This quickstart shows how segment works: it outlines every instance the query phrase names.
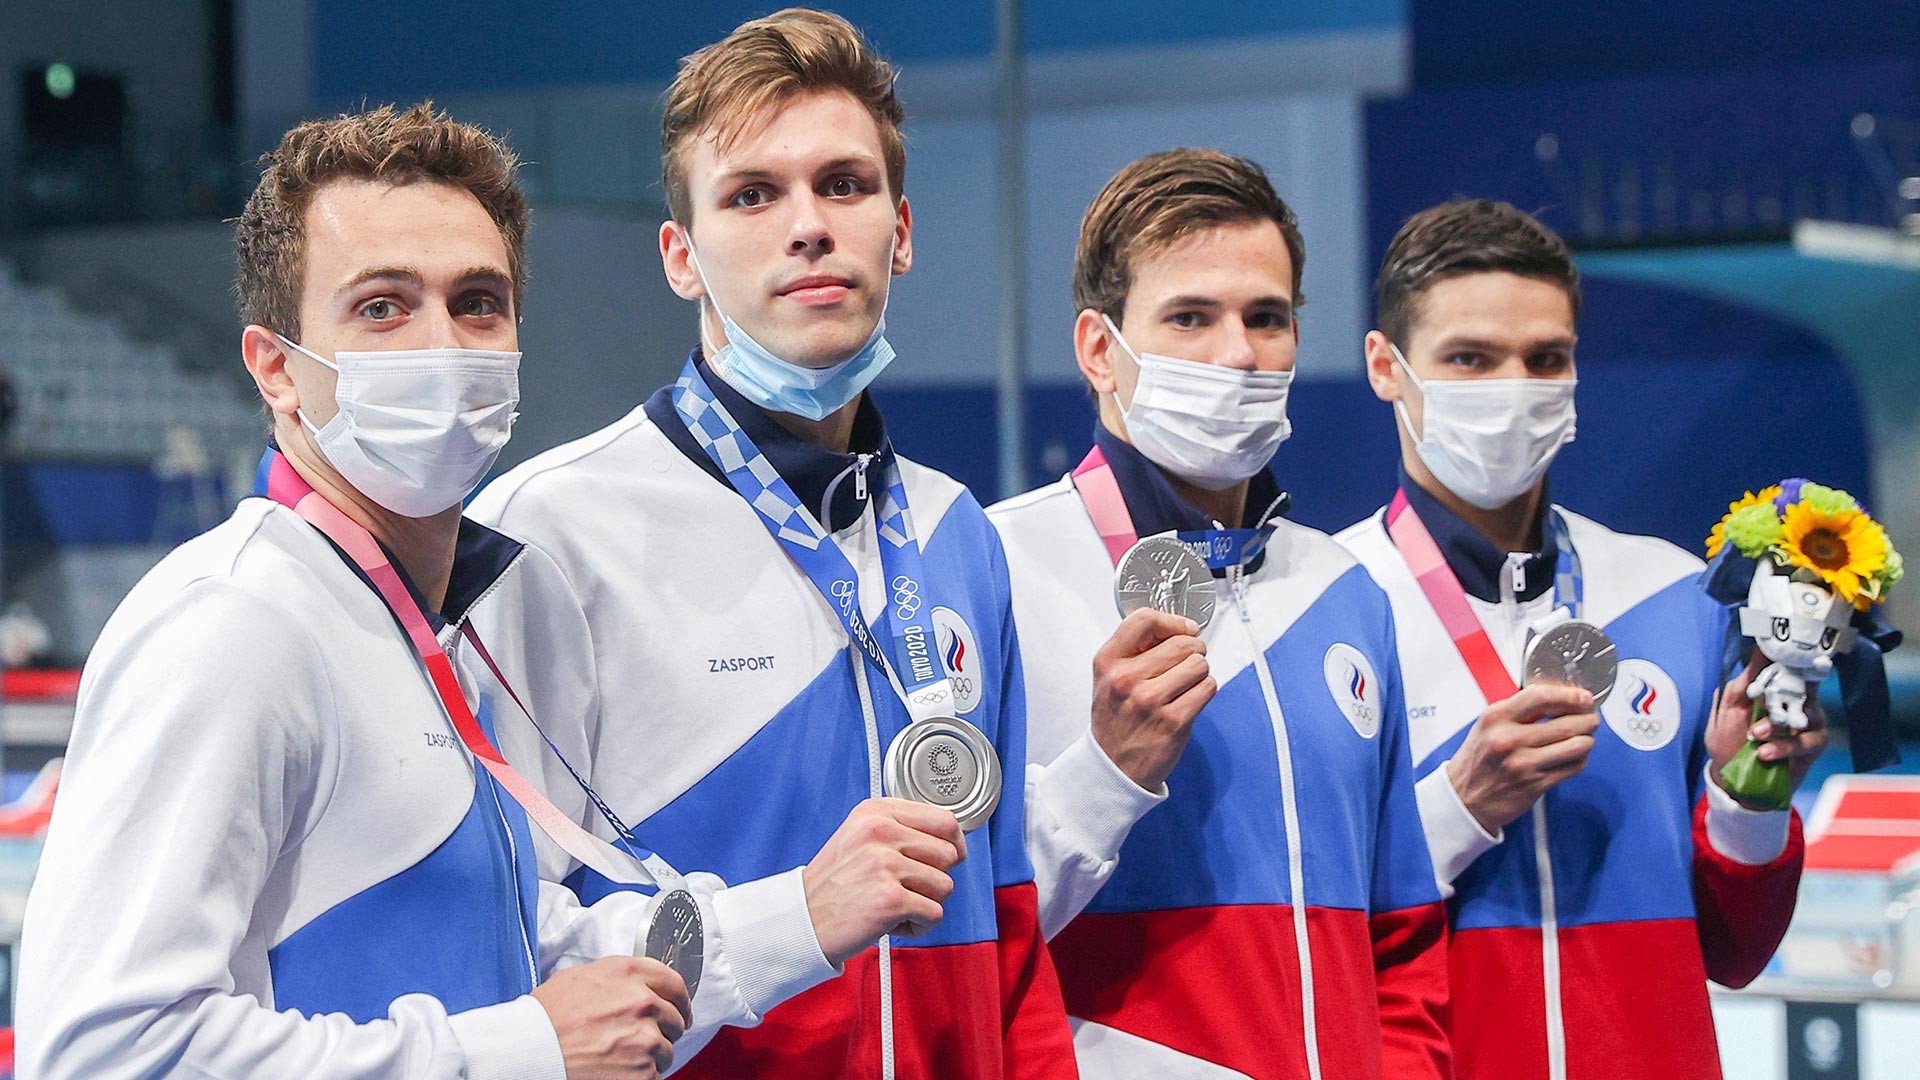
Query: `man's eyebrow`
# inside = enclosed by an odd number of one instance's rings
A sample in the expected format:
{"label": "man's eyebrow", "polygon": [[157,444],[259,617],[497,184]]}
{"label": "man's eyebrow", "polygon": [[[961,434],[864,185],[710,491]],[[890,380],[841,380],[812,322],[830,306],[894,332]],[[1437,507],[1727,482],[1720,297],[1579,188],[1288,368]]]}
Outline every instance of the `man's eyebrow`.
{"label": "man's eyebrow", "polygon": [[[1200,295],[1181,295],[1170,298],[1158,307],[1162,311],[1177,308],[1193,308],[1218,309],[1225,306],[1219,299]],[[1254,298],[1248,306],[1286,309],[1291,310],[1293,302],[1290,298],[1282,295],[1276,294]]]}
{"label": "man's eyebrow", "polygon": [[879,160],[867,154],[854,154],[840,157],[827,162],[820,166],[818,171],[840,170],[854,167],[877,168],[881,166]]}
{"label": "man's eyebrow", "polygon": [[479,265],[463,270],[455,279],[456,284],[489,284],[511,290],[512,283],[507,273],[495,266]]}
{"label": "man's eyebrow", "polygon": [[[1453,335],[1442,338],[1436,348],[1444,351],[1455,350],[1467,350],[1496,353],[1507,351],[1510,346],[1506,343],[1468,335]],[[1570,349],[1574,347],[1576,339],[1570,336],[1555,336],[1539,340],[1523,342],[1522,346],[1525,351],[1535,351],[1545,349]]]}
{"label": "man's eyebrow", "polygon": [[1159,306],[1160,310],[1166,310],[1178,307],[1197,307],[1215,309],[1223,306],[1218,299],[1199,295],[1181,295],[1170,298]]}
{"label": "man's eyebrow", "polygon": [[[744,165],[722,171],[714,178],[715,187],[723,187],[749,180],[771,181],[779,178],[778,170],[752,165]],[[878,169],[882,165],[876,158],[866,154],[855,154],[839,157],[823,163],[815,168],[815,173],[854,168]]]}
{"label": "man's eyebrow", "polygon": [[420,288],[423,284],[423,278],[416,268],[401,266],[386,266],[366,269],[355,275],[336,290],[336,296],[347,293],[370,281],[381,280],[398,280]]}

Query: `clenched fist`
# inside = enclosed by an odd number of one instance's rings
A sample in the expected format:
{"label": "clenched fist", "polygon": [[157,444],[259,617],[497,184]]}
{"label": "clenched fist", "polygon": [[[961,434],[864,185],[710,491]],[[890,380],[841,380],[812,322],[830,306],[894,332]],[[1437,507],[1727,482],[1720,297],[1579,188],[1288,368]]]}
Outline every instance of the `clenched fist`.
{"label": "clenched fist", "polygon": [[1197,635],[1200,628],[1192,620],[1144,607],[1129,614],[1093,658],[1092,735],[1103,751],[1129,778],[1148,791],[1159,792],[1187,744],[1195,718],[1218,689],[1209,672],[1205,644]]}
{"label": "clenched fist", "polygon": [[910,800],[883,797],[861,802],[802,872],[808,910],[825,957],[837,967],[887,933],[920,934],[937,924],[943,916],[943,904],[955,887],[949,872],[966,856],[966,842],[956,817],[949,811]]}
{"label": "clenched fist", "polygon": [[612,957],[560,971],[531,992],[549,1014],[561,1047],[568,1080],[650,1080],[665,1073],[673,1060],[672,1044],[684,1032],[691,1009],[685,984],[678,974],[660,962],[646,958]]}

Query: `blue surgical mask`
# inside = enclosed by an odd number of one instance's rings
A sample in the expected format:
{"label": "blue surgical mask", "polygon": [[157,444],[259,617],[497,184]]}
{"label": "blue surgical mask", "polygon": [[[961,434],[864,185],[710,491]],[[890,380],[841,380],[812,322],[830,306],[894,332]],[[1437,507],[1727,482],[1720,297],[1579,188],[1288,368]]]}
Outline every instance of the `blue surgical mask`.
{"label": "blue surgical mask", "polygon": [[[782,359],[753,339],[722,309],[689,241],[689,256],[706,289],[707,298],[721,318],[728,344],[716,350],[706,341],[702,319],[702,346],[713,369],[732,387],[765,411],[795,414],[817,422],[854,400],[895,357],[895,350],[884,337],[885,325],[884,309],[869,339],[853,356],[831,367],[816,369],[794,364]],[[889,273],[894,249],[890,244]]]}

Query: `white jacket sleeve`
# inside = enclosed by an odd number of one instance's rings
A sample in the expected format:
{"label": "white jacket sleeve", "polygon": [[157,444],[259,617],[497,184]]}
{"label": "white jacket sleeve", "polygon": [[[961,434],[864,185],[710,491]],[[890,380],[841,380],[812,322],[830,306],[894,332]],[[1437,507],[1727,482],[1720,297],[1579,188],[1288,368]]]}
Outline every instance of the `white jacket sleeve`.
{"label": "white jacket sleeve", "polygon": [[1455,891],[1453,883],[1476,859],[1503,841],[1504,830],[1487,831],[1467,808],[1452,784],[1446,766],[1444,762],[1415,784],[1415,795],[1438,886],[1443,899],[1451,898]]}
{"label": "white jacket sleeve", "polygon": [[1048,763],[1028,763],[1026,781],[1027,812],[1026,843],[1034,870],[1042,934],[1050,940],[1086,907],[1117,867],[1121,846],[1137,821],[1168,796],[1164,784],[1158,793],[1144,790],[1115,765],[1088,731]]}
{"label": "white jacket sleeve", "polygon": [[[756,1026],[774,1005],[839,973],[824,956],[815,937],[797,869],[730,888],[712,874],[690,874],[686,882],[701,911],[705,935],[703,968],[687,1031],[675,1045],[675,1068],[685,1064],[724,1026]],[[617,891],[586,907],[566,887],[544,880],[541,885],[540,928],[543,976],[603,957],[642,954],[644,934],[657,899],[651,894]]]}
{"label": "white jacket sleeve", "polygon": [[[593,782],[598,727],[603,721],[592,637],[583,608],[555,562],[531,547],[502,582],[469,614],[477,631],[538,727],[508,698],[495,693],[493,703],[501,751],[566,814],[603,839],[613,840],[613,831],[584,793],[579,781]],[[756,1026],[772,1006],[839,973],[826,959],[814,933],[798,869],[731,887],[715,876],[679,866],[700,908],[705,932],[703,970],[689,1029],[676,1045],[676,1067],[687,1062],[723,1026]],[[540,927],[542,975],[607,956],[638,955],[655,900],[650,893],[619,892],[586,907],[561,883],[579,866],[536,828],[535,839],[542,881]]]}
{"label": "white jacket sleeve", "polygon": [[433,998],[413,994],[396,1000],[385,1019],[359,1025],[339,1014],[310,1017],[271,1009],[251,989],[270,985],[267,946],[255,921],[256,905],[277,861],[296,846],[322,810],[333,780],[328,688],[318,643],[291,613],[222,579],[191,583],[148,618],[115,618],[87,666],[59,797],[26,913],[19,984],[19,1074],[43,1079],[284,1076],[312,1080],[405,1077],[481,1080],[563,1077],[558,1041],[540,1003],[526,998],[450,1016]]}

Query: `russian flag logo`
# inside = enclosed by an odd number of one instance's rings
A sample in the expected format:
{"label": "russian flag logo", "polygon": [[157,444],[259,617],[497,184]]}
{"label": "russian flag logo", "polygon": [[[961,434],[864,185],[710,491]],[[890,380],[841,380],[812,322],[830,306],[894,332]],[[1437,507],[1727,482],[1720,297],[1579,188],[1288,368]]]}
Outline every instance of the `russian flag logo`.
{"label": "russian flag logo", "polygon": [[1632,711],[1641,716],[1652,716],[1652,706],[1658,696],[1658,692],[1651,684],[1641,679],[1635,679],[1640,687],[1631,698],[1630,705]]}

